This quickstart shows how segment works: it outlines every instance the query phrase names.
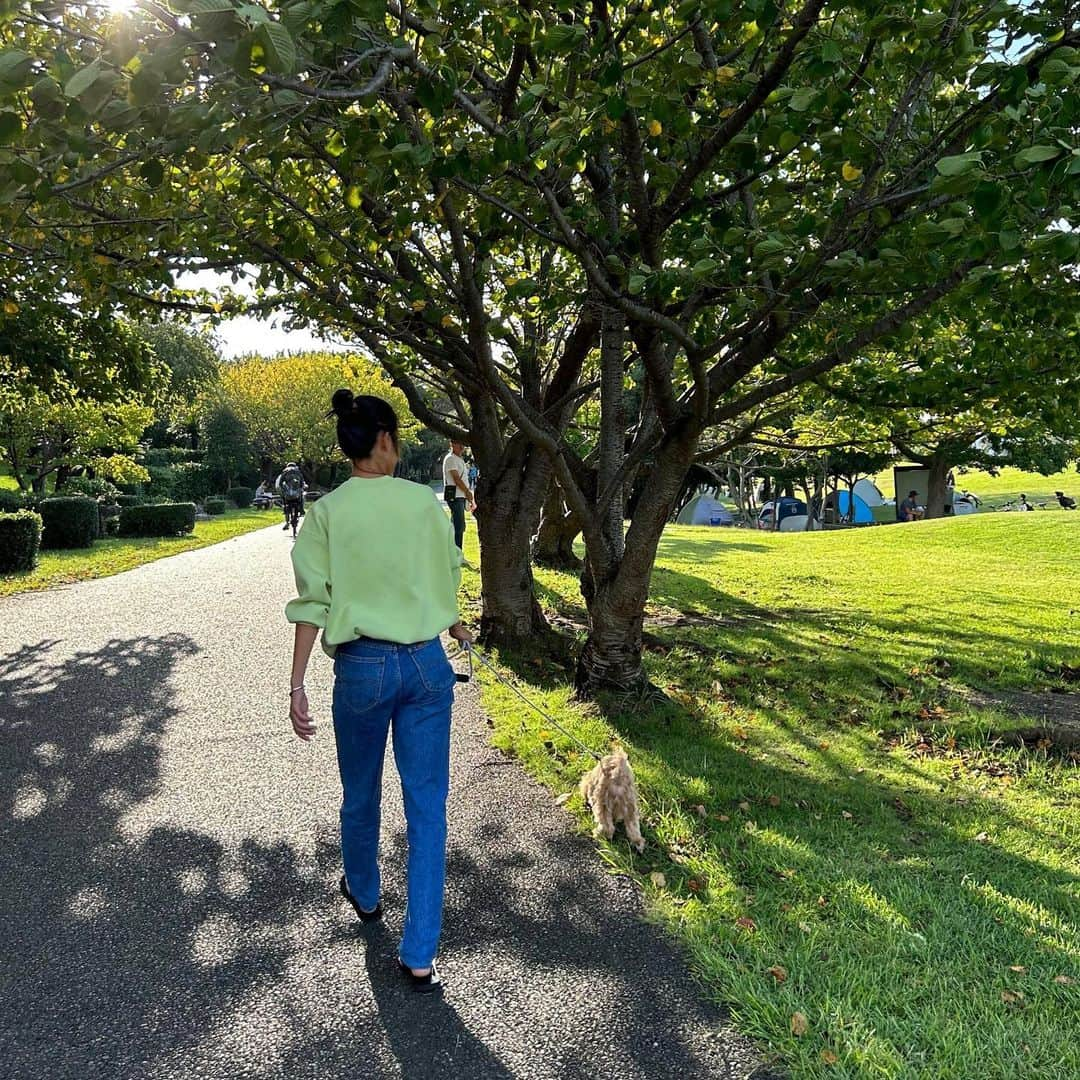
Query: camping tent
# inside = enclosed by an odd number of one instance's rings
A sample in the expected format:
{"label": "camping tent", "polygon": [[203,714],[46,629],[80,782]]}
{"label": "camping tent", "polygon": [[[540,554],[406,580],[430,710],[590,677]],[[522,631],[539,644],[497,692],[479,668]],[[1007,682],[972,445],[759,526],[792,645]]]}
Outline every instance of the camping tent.
{"label": "camping tent", "polygon": [[870,523],[874,521],[874,516],[871,508],[863,498],[857,493],[853,496],[854,509],[851,513],[852,493],[845,489],[837,491],[837,506],[840,517],[844,520],[859,524]]}
{"label": "camping tent", "polygon": [[691,525],[720,526],[729,526],[734,524],[734,518],[730,511],[719,502],[715,497],[705,494],[698,494],[690,500],[679,514],[677,520],[678,524]]}
{"label": "camping tent", "polygon": [[854,486],[853,491],[855,496],[863,501],[869,508],[884,505],[884,498],[881,492],[872,480],[865,478],[858,481]]}

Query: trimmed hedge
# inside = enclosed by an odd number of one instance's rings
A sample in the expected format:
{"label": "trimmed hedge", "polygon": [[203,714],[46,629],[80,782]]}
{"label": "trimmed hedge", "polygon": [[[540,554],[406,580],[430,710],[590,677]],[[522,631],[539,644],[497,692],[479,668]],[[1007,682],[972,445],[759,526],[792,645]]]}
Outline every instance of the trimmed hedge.
{"label": "trimmed hedge", "polygon": [[119,535],[129,537],[162,537],[184,535],[192,532],[195,525],[196,506],[192,503],[165,503],[149,505],[126,506],[121,509],[119,528]]}
{"label": "trimmed hedge", "polygon": [[251,506],[254,500],[254,491],[250,487],[242,486],[234,486],[228,490],[227,496],[238,508],[243,509]]}
{"label": "trimmed hedge", "polygon": [[173,466],[174,482],[173,497],[177,502],[188,501],[199,502],[213,495],[216,485],[210,469],[201,463],[189,462]]}
{"label": "trimmed hedge", "polygon": [[175,471],[172,467],[164,466],[148,466],[149,480],[143,487],[145,494],[151,499],[167,500],[173,497],[177,479]]}
{"label": "trimmed hedge", "polygon": [[41,546],[45,549],[69,549],[90,547],[100,534],[99,510],[97,500],[75,495],[74,497],[55,497],[42,500],[37,507],[42,519],[43,529]]}
{"label": "trimmed hedge", "polygon": [[37,562],[42,533],[42,517],[38,514],[24,509],[13,513],[0,513],[0,573],[7,573],[33,570]]}
{"label": "trimmed hedge", "polygon": [[105,500],[112,502],[119,490],[110,482],[103,478],[72,477],[68,480],[57,494],[65,497],[78,495]]}
{"label": "trimmed hedge", "polygon": [[26,495],[21,491],[6,489],[0,489],[0,513],[13,514],[17,512],[28,508]]}
{"label": "trimmed hedge", "polygon": [[205,511],[208,515],[215,516],[224,514],[228,508],[228,503],[226,499],[222,497],[214,497],[205,499],[204,506]]}
{"label": "trimmed hedge", "polygon": [[120,507],[138,506],[146,503],[146,497],[142,495],[132,494],[120,494],[115,497],[115,504]]}

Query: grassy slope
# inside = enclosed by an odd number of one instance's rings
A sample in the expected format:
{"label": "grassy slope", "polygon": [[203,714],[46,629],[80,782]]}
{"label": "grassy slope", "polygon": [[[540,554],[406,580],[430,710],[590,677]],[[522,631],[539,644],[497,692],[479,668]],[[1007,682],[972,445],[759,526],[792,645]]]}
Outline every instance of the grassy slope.
{"label": "grassy slope", "polygon": [[0,575],[0,596],[52,587],[56,585],[113,575],[152,561],[182,552],[211,545],[268,525],[282,523],[278,515],[249,509],[230,512],[207,521],[196,523],[194,534],[180,538],[111,539],[99,541],[90,549],[66,551],[43,551],[36,570],[27,573]]}
{"label": "grassy slope", "polygon": [[[600,749],[615,736],[628,747],[641,785],[649,847],[638,857],[618,835],[604,857],[645,881],[653,909],[684,941],[709,992],[732,1007],[740,1026],[778,1054],[794,1077],[1074,1077],[1080,1074],[1080,785],[1075,764],[1046,753],[999,749],[986,733],[1011,722],[965,707],[945,691],[945,681],[987,686],[1051,685],[1055,664],[1080,662],[1080,513],[987,517],[807,536],[674,528],[664,538],[653,586],[653,613],[699,612],[720,624],[652,630],[659,643],[648,659],[651,676],[677,699],[673,707],[581,707],[571,703],[566,669],[531,657],[502,657],[554,717]],[[562,735],[485,677],[484,699],[496,722],[495,741],[519,754],[533,772],[558,790],[570,790],[588,763]],[[574,618],[581,613],[576,581],[568,575],[540,573],[545,604]],[[805,1014],[808,1033],[792,1034],[793,1014]]]}

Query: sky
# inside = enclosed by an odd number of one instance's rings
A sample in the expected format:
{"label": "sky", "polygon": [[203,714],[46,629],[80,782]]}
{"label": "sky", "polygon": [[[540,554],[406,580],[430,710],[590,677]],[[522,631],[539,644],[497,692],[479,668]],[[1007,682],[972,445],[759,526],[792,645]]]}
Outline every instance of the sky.
{"label": "sky", "polygon": [[[226,360],[250,353],[269,355],[285,351],[334,350],[345,349],[347,345],[334,336],[322,337],[313,330],[285,330],[282,324],[287,320],[282,316],[266,319],[243,316],[223,321],[213,330]],[[177,286],[184,289],[203,288],[212,291],[217,287],[229,287],[236,291],[244,291],[243,279],[234,285],[230,276],[204,271],[199,273],[179,275]]]}

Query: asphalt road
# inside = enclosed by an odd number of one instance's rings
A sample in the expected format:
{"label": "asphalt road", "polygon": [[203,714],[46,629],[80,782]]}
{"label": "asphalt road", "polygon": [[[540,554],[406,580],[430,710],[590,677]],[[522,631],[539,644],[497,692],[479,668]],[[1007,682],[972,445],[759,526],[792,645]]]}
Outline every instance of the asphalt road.
{"label": "asphalt road", "polygon": [[[387,927],[364,931],[336,892],[338,786],[330,725],[325,723],[314,745],[299,744],[288,729],[285,687],[290,641],[281,610],[291,588],[287,537],[274,528],[152,564],[117,577],[0,601],[0,1074],[20,1080],[303,1078],[625,1078],[762,1076],[753,1047],[732,1033],[720,1012],[700,1002],[678,953],[657,927],[644,923],[636,887],[605,872],[590,842],[576,834],[548,794],[485,742],[486,728],[471,688],[459,693],[454,732],[447,911],[440,965],[448,986],[443,999],[418,998],[403,986],[393,964],[403,902],[403,822],[395,772],[388,766],[383,835]],[[320,654],[308,680],[314,710],[329,720],[330,666]]]}

